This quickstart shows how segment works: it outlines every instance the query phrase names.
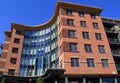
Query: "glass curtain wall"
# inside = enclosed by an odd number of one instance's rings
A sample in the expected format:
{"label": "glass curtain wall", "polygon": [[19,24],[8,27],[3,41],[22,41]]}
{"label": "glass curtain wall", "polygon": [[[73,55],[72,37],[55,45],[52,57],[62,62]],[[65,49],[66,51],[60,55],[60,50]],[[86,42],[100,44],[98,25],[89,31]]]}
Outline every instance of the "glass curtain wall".
{"label": "glass curtain wall", "polygon": [[56,68],[58,64],[58,38],[57,34],[58,36],[57,29],[57,24],[56,21],[53,25],[47,28],[42,29],[38,30],[26,30],[24,36],[24,40],[22,52],[20,66],[19,75],[22,76],[33,76],[42,75],[48,67],[49,68]]}

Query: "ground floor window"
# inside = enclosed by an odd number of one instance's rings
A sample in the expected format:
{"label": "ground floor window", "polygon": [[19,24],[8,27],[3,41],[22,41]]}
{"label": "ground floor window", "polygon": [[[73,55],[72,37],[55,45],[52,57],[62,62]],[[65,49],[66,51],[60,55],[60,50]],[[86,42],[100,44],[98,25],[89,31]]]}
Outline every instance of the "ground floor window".
{"label": "ground floor window", "polygon": [[86,83],[99,83],[99,78],[86,78]]}
{"label": "ground floor window", "polygon": [[115,83],[114,80],[114,78],[103,78],[102,81],[102,83]]}

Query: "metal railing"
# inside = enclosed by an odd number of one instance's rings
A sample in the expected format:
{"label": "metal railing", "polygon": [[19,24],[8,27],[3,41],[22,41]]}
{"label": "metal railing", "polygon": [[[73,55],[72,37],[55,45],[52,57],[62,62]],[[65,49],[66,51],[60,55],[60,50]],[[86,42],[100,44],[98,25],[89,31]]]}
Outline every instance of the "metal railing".
{"label": "metal railing", "polygon": [[112,50],[112,55],[115,56],[120,56],[120,50]]}
{"label": "metal railing", "polygon": [[118,31],[117,30],[113,30],[109,27],[105,27],[105,31],[111,33],[118,33]]}
{"label": "metal railing", "polygon": [[116,44],[120,44],[120,43],[119,39],[115,38],[108,38],[109,43]]}
{"label": "metal railing", "polygon": [[115,24],[115,20],[104,18],[102,18],[102,20],[103,22]]}
{"label": "metal railing", "polygon": [[120,70],[120,64],[116,64],[117,71],[118,70]]}

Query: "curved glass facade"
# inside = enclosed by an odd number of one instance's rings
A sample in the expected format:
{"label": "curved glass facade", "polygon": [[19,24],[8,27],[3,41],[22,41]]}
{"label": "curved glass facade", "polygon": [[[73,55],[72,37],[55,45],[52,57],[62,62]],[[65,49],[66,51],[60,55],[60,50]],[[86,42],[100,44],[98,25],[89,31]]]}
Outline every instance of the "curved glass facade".
{"label": "curved glass facade", "polygon": [[21,76],[33,76],[40,75],[44,73],[46,68],[56,68],[58,63],[58,38],[57,34],[58,36],[57,29],[57,24],[56,21],[53,25],[47,28],[45,28],[38,30],[26,30],[24,34],[24,38],[23,47],[21,58],[19,74]]}

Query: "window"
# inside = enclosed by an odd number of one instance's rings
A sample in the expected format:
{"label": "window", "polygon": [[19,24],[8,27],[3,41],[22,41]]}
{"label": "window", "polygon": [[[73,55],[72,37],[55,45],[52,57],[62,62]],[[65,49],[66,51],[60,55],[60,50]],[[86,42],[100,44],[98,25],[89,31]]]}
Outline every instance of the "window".
{"label": "window", "polygon": [[83,12],[79,12],[79,16],[81,17],[85,17],[85,13]]}
{"label": "window", "polygon": [[89,39],[89,32],[82,32],[83,38],[85,39]]}
{"label": "window", "polygon": [[95,67],[94,59],[90,58],[87,58],[87,63],[88,67]]}
{"label": "window", "polygon": [[85,51],[88,52],[92,52],[92,49],[91,44],[86,44],[84,45],[85,47]]}
{"label": "window", "polygon": [[16,64],[16,60],[18,59],[15,58],[11,58],[10,61],[12,64]]}
{"label": "window", "polygon": [[74,20],[72,19],[67,19],[67,25],[73,26],[74,24]]}
{"label": "window", "polygon": [[14,75],[15,71],[14,69],[9,69],[8,71],[8,75]]}
{"label": "window", "polygon": [[98,23],[93,22],[93,27],[96,29],[100,28],[98,27]]}
{"label": "window", "polygon": [[105,49],[104,45],[98,45],[99,52],[101,53],[105,53]]}
{"label": "window", "polygon": [[21,35],[23,33],[21,31],[17,31],[16,29],[16,34]]}
{"label": "window", "polygon": [[98,40],[102,40],[101,33],[95,33],[96,39]]}
{"label": "window", "polygon": [[70,43],[70,51],[77,51],[77,43]]}
{"label": "window", "polygon": [[86,21],[80,21],[81,26],[83,27],[87,27]]}
{"label": "window", "polygon": [[14,41],[14,43],[20,43],[20,39],[19,38],[15,38]]}
{"label": "window", "polygon": [[75,37],[75,30],[68,30],[68,36],[71,37]]}
{"label": "window", "polygon": [[12,53],[18,53],[18,48],[13,47],[12,49]]}
{"label": "window", "polygon": [[95,19],[96,17],[96,15],[94,14],[90,14],[91,18]]}
{"label": "window", "polygon": [[107,67],[109,67],[108,60],[109,59],[101,59],[102,63],[102,66],[106,68]]}
{"label": "window", "polygon": [[66,14],[68,15],[72,15],[72,10],[66,10]]}
{"label": "window", "polygon": [[79,58],[71,58],[71,66],[74,67],[79,67]]}

